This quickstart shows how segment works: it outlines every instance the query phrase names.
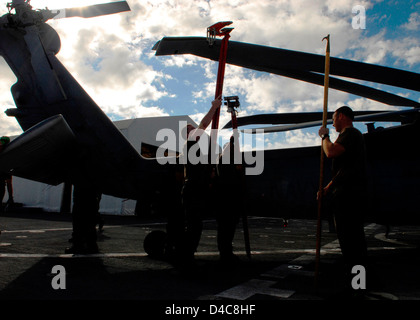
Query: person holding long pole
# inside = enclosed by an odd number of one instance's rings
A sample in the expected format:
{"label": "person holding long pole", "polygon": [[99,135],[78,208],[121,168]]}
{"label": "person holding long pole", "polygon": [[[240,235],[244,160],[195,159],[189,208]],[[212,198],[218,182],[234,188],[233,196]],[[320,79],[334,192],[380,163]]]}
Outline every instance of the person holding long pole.
{"label": "person holding long pole", "polygon": [[321,196],[331,194],[331,206],[338,238],[344,261],[345,283],[346,287],[350,288],[351,280],[351,272],[352,268],[358,265],[366,268],[367,248],[364,231],[364,211],[366,207],[367,181],[366,160],[364,139],[362,133],[353,126],[354,114],[351,108],[347,106],[342,106],[336,110],[333,116],[333,125],[339,134],[335,142],[330,141],[328,128],[320,127],[319,134],[322,138],[322,147],[327,157],[332,159],[332,179],[322,190]]}
{"label": "person holding long pole", "polygon": [[[315,272],[315,285],[317,286],[318,282],[319,272],[320,258],[321,236],[322,226],[321,221],[322,199],[323,176],[324,174],[324,161],[325,155],[323,150],[321,147],[320,166],[320,174],[318,196],[317,232],[316,233],[316,249]],[[327,40],[326,50],[325,65],[324,88],[323,118],[322,121],[322,128],[326,129],[327,122],[328,106],[328,98],[329,80],[330,58],[330,34],[322,40]]]}

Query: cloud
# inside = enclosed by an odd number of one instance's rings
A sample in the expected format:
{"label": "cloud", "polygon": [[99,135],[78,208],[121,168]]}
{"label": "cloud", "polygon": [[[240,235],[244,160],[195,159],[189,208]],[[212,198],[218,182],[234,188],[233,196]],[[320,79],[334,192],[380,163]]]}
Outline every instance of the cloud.
{"label": "cloud", "polygon": [[22,129],[20,127],[17,123],[15,119],[7,116],[3,113],[0,113],[0,136],[12,136],[19,135],[22,133]]}
{"label": "cloud", "polygon": [[[271,134],[265,134],[265,143],[266,149],[290,148],[311,146],[320,145],[320,139],[317,133],[312,132],[308,132],[308,130],[293,130],[295,131],[282,132]],[[336,134],[332,132],[332,140]]]}
{"label": "cloud", "polygon": [[197,59],[192,58],[189,56],[172,56],[167,59],[164,60],[163,63],[166,67],[173,67],[182,68],[186,66],[192,66],[196,65],[195,61],[193,61]]}
{"label": "cloud", "polygon": [[420,15],[418,12],[414,12],[410,14],[409,21],[405,24],[402,25],[402,27],[406,29],[411,31],[415,31],[419,30],[420,26]]}
{"label": "cloud", "polygon": [[350,49],[355,51],[352,57],[355,60],[373,64],[386,64],[388,58],[392,57],[394,62],[394,67],[411,67],[419,63],[420,63],[420,43],[418,38],[409,36],[392,39],[386,38],[387,30],[383,30],[378,33],[370,37],[367,37],[362,41],[353,44]]}
{"label": "cloud", "polygon": [[420,64],[420,43],[418,38],[411,37],[407,37],[400,40],[395,40],[392,47],[391,53],[396,60],[397,64],[407,65],[410,67]]}
{"label": "cloud", "polygon": [[[144,50],[138,43],[136,39],[127,38],[124,29],[118,27],[121,18],[116,15],[106,24],[93,25],[91,20],[81,20],[77,25],[70,28],[67,24],[73,19],[68,19],[65,24],[61,24],[57,27],[60,32],[62,43],[67,43],[62,48],[58,56],[63,63],[104,111],[120,119],[133,117],[133,115],[142,115],[142,112],[138,112],[139,108],[146,108],[145,104],[158,100],[164,96],[169,95],[165,89],[162,90],[162,81],[169,78],[140,59],[145,55]],[[152,112],[145,112],[149,115],[153,114],[162,115],[167,114],[156,109]]]}
{"label": "cloud", "polygon": [[156,106],[150,107],[141,106],[135,109],[137,110],[134,113],[131,108],[130,111],[131,112],[133,113],[132,118],[152,117],[168,116],[170,115],[161,108]]}
{"label": "cloud", "polygon": [[21,134],[22,130],[14,118],[9,117],[3,112],[7,109],[16,107],[10,90],[11,86],[16,82],[16,78],[5,61],[1,56],[0,58],[0,88],[3,88],[0,91],[0,136],[5,135],[14,135]]}
{"label": "cloud", "polygon": [[[129,0],[131,11],[115,15],[90,19],[71,18],[48,22],[60,33],[62,47],[58,57],[104,111],[116,119],[155,115],[180,114],[190,114],[198,123],[207,110],[214,95],[217,63],[190,56],[172,56],[155,58],[151,46],[165,36],[205,36],[207,27],[216,22],[226,20],[233,21],[232,40],[321,54],[325,54],[325,43],[321,40],[326,34],[331,34],[331,55],[350,59],[402,68],[418,72],[420,60],[420,42],[414,33],[419,27],[419,14],[414,11],[399,29],[401,33],[398,38],[390,38],[389,25],[376,33],[352,29],[352,3],[347,0],[320,0],[316,1],[296,0],[262,0],[258,1],[242,0],[193,0],[168,1],[164,0]],[[241,115],[275,112],[321,111],[323,102],[323,87],[279,76],[262,73],[227,65],[224,92],[228,95],[240,95]],[[333,109],[345,103],[356,108],[376,108],[384,105],[330,89],[329,107]],[[312,136],[295,134],[286,138],[304,144],[312,140]],[[0,93],[0,106],[13,104],[9,90]],[[6,89],[13,83],[9,76],[0,72],[0,84]],[[364,0],[356,3],[370,10],[374,10],[377,2]],[[178,105],[172,113],[162,106],[165,98],[174,102],[169,105]],[[231,116],[223,111],[220,123],[229,121]],[[0,71],[6,67],[0,63]],[[389,23],[388,17],[381,22]],[[186,100],[192,105],[185,105]],[[377,17],[385,15],[380,12]]]}

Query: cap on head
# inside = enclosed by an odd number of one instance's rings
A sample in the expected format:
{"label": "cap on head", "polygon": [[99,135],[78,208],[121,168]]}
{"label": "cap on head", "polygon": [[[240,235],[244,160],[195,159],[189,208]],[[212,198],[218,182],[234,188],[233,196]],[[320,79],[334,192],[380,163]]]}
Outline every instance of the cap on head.
{"label": "cap on head", "polygon": [[354,113],[352,109],[350,107],[346,106],[342,106],[336,110],[337,115],[339,114],[343,114],[353,121],[354,119]]}
{"label": "cap on head", "polygon": [[2,136],[0,139],[0,141],[2,145],[6,145],[6,144],[10,143],[10,138],[6,136]]}

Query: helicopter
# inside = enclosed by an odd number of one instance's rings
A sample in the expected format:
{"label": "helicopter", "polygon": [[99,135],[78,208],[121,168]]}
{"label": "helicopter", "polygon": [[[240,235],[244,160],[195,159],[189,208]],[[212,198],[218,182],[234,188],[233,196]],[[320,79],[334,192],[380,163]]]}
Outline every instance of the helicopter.
{"label": "helicopter", "polygon": [[[53,185],[63,184],[89,184],[102,193],[121,198],[137,200],[140,211],[146,211],[152,198],[157,194],[165,205],[163,211],[173,208],[176,204],[179,192],[179,166],[169,164],[163,165],[153,158],[146,159],[130,143],[63,65],[56,56],[60,49],[60,38],[56,31],[45,22],[56,17],[80,16],[85,18],[128,11],[129,7],[126,1],[122,1],[57,12],[46,9],[34,10],[28,0],[14,0],[8,4],[9,13],[0,18],[0,53],[18,79],[11,89],[16,107],[5,111],[7,115],[15,118],[24,132],[9,144],[0,155],[0,167],[2,171],[20,177]],[[331,87],[374,99],[391,105],[406,106],[412,109],[395,112],[372,112],[356,114],[366,120],[401,121],[401,126],[379,130],[372,129],[366,136],[373,175],[376,180],[374,198],[378,212],[401,210],[411,218],[418,207],[414,194],[418,188],[419,159],[417,155],[402,152],[415,142],[418,135],[419,125],[417,120],[419,103],[396,95],[339,79],[331,79]],[[314,182],[317,178],[319,147],[265,151],[263,174],[246,176],[250,204],[247,208],[250,214],[275,215],[295,215],[305,213],[307,217],[315,201]],[[282,49],[265,47],[231,41],[228,48],[227,63],[319,84],[322,77],[321,57]],[[416,90],[415,84],[419,83],[420,75],[410,72],[355,62],[337,60],[340,67],[336,72],[340,75],[373,81],[385,81],[392,86],[399,82],[405,88]],[[154,48],[157,55],[190,53],[214,60],[219,59],[220,41],[216,39],[210,46],[206,38],[164,38]],[[238,120],[239,127],[245,123],[285,123],[303,126],[309,121],[316,122],[320,114],[284,115],[253,116]],[[270,56],[280,52],[287,57],[282,59]],[[388,183],[398,185],[398,190],[387,188]],[[276,65],[275,61],[283,61],[286,65]],[[382,200],[393,201],[393,206]],[[243,55],[244,50],[248,50],[249,55]],[[250,60],[253,55],[256,60]]]}

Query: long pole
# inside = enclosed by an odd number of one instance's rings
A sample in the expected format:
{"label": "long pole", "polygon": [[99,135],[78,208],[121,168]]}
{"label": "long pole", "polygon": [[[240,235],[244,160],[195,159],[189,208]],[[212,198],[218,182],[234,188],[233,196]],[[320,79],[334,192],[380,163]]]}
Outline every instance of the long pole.
{"label": "long pole", "polygon": [[[319,285],[318,284],[319,270],[320,258],[321,236],[322,226],[321,215],[322,209],[323,187],[324,166],[324,162],[325,154],[323,150],[322,141],[321,143],[320,169],[320,174],[318,196],[318,210],[317,221],[316,244],[316,248],[315,271],[315,286]],[[329,73],[330,65],[330,34],[321,40],[327,40],[326,50],[325,65],[324,88],[323,118],[322,125],[325,128],[327,124],[328,104]]]}
{"label": "long pole", "polygon": [[[221,47],[220,52],[218,69],[216,87],[215,95],[215,99],[221,97],[223,92],[223,86],[225,71],[226,59],[227,55],[228,43],[230,36],[228,32],[224,37],[221,42]],[[215,147],[216,146],[218,129],[220,113],[220,108],[216,110],[216,111],[212,118],[211,135],[211,146],[210,150],[212,151],[216,150]],[[210,155],[213,156],[213,154]]]}

